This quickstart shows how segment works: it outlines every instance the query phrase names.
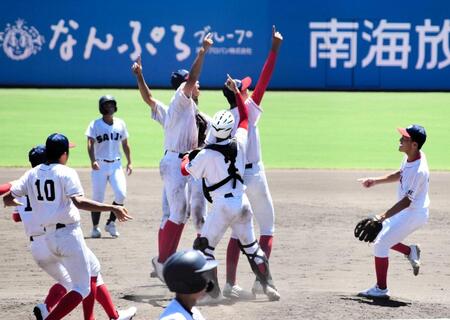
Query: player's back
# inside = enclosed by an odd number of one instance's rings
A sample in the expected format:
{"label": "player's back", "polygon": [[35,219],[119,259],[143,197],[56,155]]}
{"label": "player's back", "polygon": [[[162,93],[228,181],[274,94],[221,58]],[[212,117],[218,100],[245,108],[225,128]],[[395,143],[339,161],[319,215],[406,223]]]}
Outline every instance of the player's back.
{"label": "player's back", "polygon": [[19,188],[27,194],[29,198],[31,207],[38,217],[39,221],[42,226],[53,225],[58,223],[67,224],[78,222],[80,218],[78,209],[74,205],[70,197],[78,195],[83,195],[83,191],[77,173],[72,169],[64,165],[58,164],[42,164],[27,172],[19,182]]}

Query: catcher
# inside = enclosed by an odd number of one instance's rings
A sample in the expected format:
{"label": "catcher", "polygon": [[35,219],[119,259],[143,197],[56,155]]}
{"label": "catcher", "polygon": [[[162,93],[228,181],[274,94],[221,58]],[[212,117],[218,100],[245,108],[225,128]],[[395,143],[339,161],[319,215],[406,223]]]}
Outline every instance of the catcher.
{"label": "catcher", "polygon": [[374,252],[377,283],[372,287],[359,293],[358,296],[374,298],[389,298],[390,293],[387,287],[387,278],[389,249],[403,253],[412,265],[414,275],[418,276],[420,265],[420,250],[419,245],[406,245],[401,242],[410,234],[426,224],[429,216],[429,198],[428,194],[429,184],[429,171],[425,154],[420,150],[426,139],[426,131],[421,125],[412,125],[406,128],[397,128],[401,135],[399,149],[400,153],[404,151],[405,155],[399,170],[385,176],[373,178],[373,177],[359,179],[364,187],[369,188],[379,184],[399,181],[398,190],[398,202],[385,212],[373,218],[368,218],[359,222],[355,229],[355,236],[360,240],[368,242],[374,241]]}

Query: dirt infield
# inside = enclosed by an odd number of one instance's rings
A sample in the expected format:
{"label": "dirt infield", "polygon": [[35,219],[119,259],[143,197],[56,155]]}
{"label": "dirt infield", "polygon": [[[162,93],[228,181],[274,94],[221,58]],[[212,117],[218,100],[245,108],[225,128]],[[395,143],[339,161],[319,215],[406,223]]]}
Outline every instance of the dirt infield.
{"label": "dirt infield", "polygon": [[[275,240],[271,260],[273,277],[282,297],[279,302],[269,302],[261,295],[254,301],[233,303],[229,301],[217,306],[204,306],[199,308],[206,319],[351,319],[438,318],[450,317],[450,245],[448,209],[450,205],[449,189],[450,173],[431,172],[431,203],[429,224],[405,240],[407,244],[419,242],[422,247],[422,266],[419,276],[414,277],[409,263],[403,256],[395,252],[391,254],[388,282],[393,297],[388,301],[376,301],[358,298],[355,293],[375,283],[372,248],[353,239],[353,227],[358,219],[368,214],[381,212],[394,203],[396,198],[396,185],[378,186],[372,189],[362,189],[355,179],[380,172],[295,170],[272,170],[267,173],[277,215]],[[121,238],[87,239],[87,243],[102,263],[102,273],[118,308],[134,305],[139,309],[135,319],[156,319],[173,295],[157,280],[149,277],[151,256],[156,255],[156,237],[161,215],[160,211],[161,183],[158,170],[136,170],[128,180],[129,191],[127,205],[135,220],[119,226]],[[2,209],[0,228],[0,257],[0,303],[0,319],[34,319],[32,312],[34,305],[42,300],[53,281],[35,265],[28,250],[28,242],[20,224],[14,224],[10,219],[11,208]],[[254,278],[245,258],[241,256],[237,282],[249,290]],[[229,233],[216,248],[219,262],[219,278],[223,287],[225,262],[224,257]],[[0,169],[0,183],[17,178],[24,169]],[[180,248],[189,248],[196,233],[190,223],[185,230]],[[89,169],[78,170],[88,196],[90,192]],[[90,235],[90,214],[82,212],[83,229],[86,236]],[[66,319],[83,319],[80,306]],[[96,306],[96,319],[108,319],[100,306]],[[101,224],[107,219],[104,214]],[[112,200],[110,192],[106,198]]]}

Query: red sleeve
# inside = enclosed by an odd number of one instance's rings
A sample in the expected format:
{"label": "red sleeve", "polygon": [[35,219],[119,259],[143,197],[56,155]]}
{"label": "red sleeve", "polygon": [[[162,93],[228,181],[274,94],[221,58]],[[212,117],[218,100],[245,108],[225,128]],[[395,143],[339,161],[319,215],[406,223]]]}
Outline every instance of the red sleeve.
{"label": "red sleeve", "polygon": [[241,94],[238,92],[236,95],[236,100],[239,113],[240,120],[238,126],[238,127],[246,129],[248,128],[248,109],[244,102],[244,101]]}
{"label": "red sleeve", "polygon": [[20,216],[19,212],[13,212],[11,217],[14,222],[20,222],[22,221]]}
{"label": "red sleeve", "polygon": [[252,100],[258,105],[260,105],[262,99],[266,89],[270,81],[274,68],[276,60],[277,55],[271,50],[264,65],[257,83],[255,89],[252,94]]}
{"label": "red sleeve", "polygon": [[10,189],[12,185],[10,183],[6,183],[1,185],[0,186],[0,195],[2,195],[8,192],[9,192]]}
{"label": "red sleeve", "polygon": [[182,160],[181,165],[181,172],[183,176],[188,176],[189,174],[190,173],[186,170],[186,166],[189,162],[189,158],[188,155],[185,155]]}

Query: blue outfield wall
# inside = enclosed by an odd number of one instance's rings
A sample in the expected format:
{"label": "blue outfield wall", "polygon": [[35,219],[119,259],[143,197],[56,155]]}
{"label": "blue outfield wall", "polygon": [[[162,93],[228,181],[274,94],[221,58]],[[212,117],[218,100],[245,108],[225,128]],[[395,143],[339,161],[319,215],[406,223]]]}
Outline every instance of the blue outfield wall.
{"label": "blue outfield wall", "polygon": [[142,55],[145,77],[151,86],[167,88],[171,71],[181,68],[189,69],[206,32],[213,32],[215,43],[206,58],[201,78],[202,87],[221,87],[227,72],[236,77],[250,76],[257,77],[270,47],[271,27],[274,23],[285,38],[270,86],[274,89],[387,90],[450,90],[450,0],[379,0],[353,1],[333,0],[311,1],[266,0],[254,1],[151,1],[147,0],[125,1],[39,1],[35,0],[11,1],[5,0],[0,3],[0,86],[106,87],[111,86],[135,87],[135,80],[130,71],[131,63],[138,55]]}

